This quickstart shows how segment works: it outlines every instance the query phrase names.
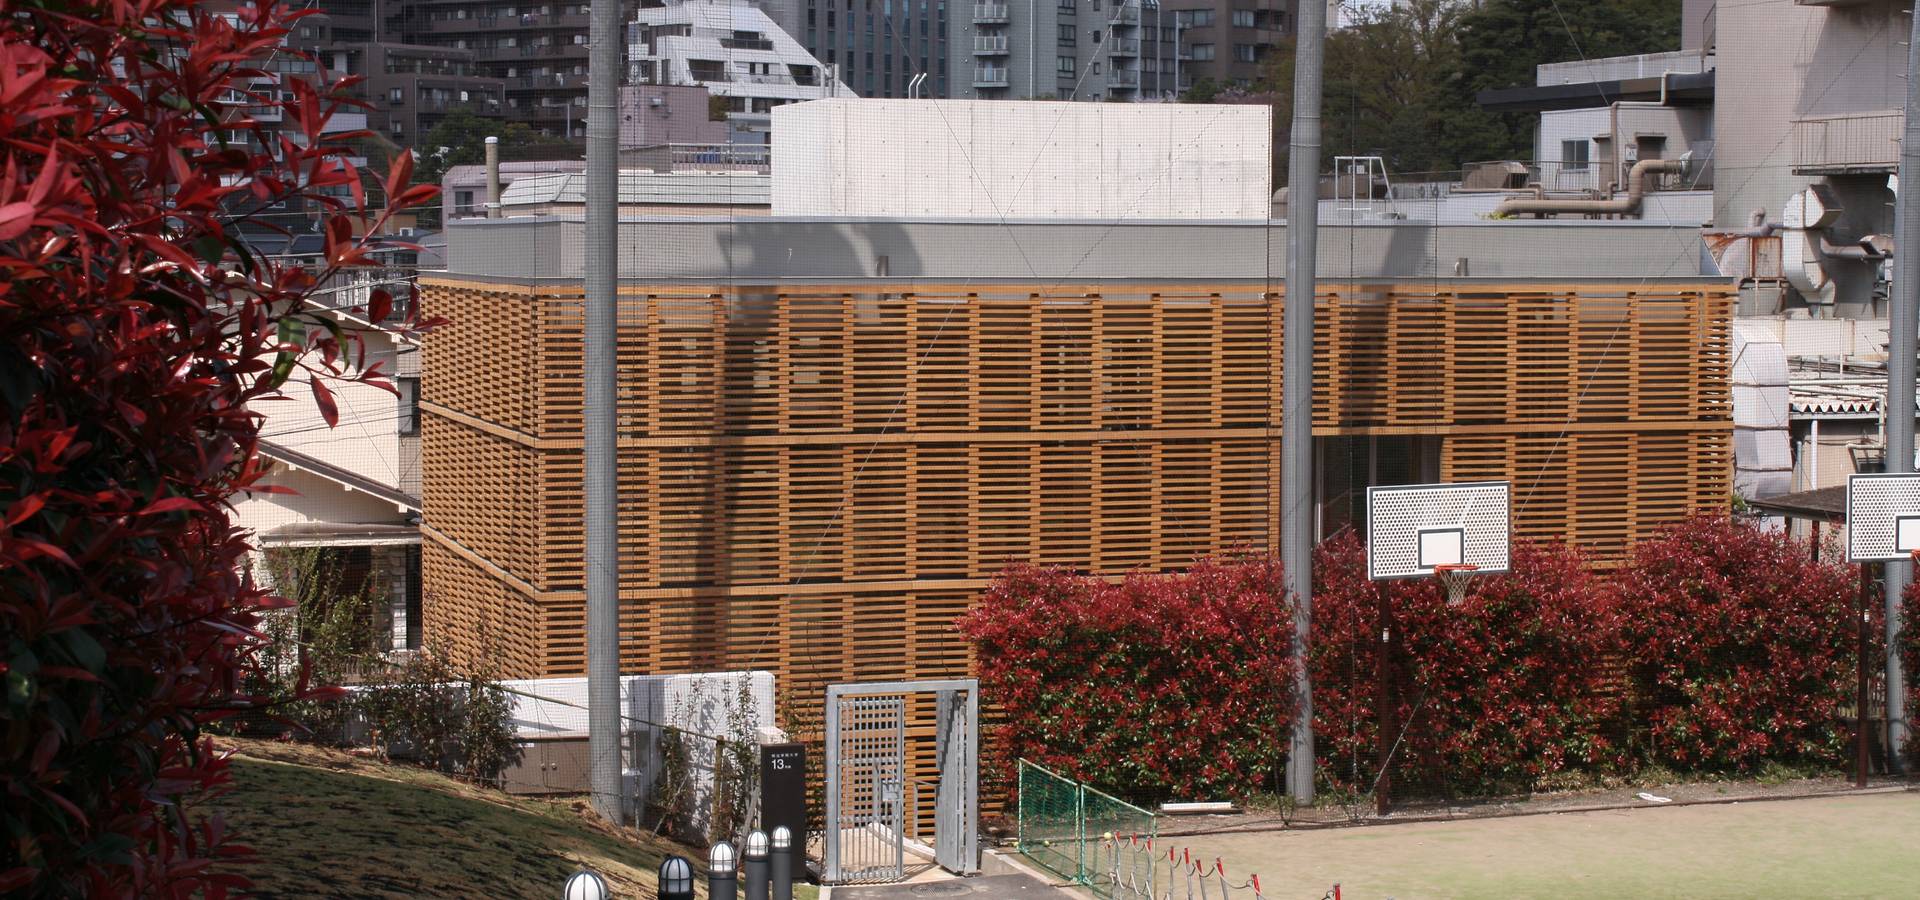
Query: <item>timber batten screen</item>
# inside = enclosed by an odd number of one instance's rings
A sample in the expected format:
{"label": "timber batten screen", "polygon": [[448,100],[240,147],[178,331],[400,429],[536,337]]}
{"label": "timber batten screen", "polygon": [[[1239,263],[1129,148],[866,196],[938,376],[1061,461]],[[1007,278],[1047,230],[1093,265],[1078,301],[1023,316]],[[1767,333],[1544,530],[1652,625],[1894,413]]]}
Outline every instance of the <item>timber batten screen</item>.
{"label": "timber batten screen", "polygon": [[[795,696],[816,704],[827,682],[965,676],[969,655],[950,625],[1009,558],[1107,573],[1179,569],[1209,551],[1274,546],[1278,518],[1281,298],[1260,285],[1199,283],[939,286],[866,282],[847,285],[623,285],[620,315],[622,666],[633,673],[773,669]],[[1442,480],[1511,480],[1517,537],[1572,539],[1605,560],[1661,524],[1730,501],[1729,295],[1724,286],[1474,283],[1328,285],[1317,306],[1316,435],[1430,435],[1440,440]],[[426,312],[453,322],[425,342],[422,437],[427,637],[465,654],[492,652],[519,678],[583,672],[580,288],[438,277],[420,279]]]}

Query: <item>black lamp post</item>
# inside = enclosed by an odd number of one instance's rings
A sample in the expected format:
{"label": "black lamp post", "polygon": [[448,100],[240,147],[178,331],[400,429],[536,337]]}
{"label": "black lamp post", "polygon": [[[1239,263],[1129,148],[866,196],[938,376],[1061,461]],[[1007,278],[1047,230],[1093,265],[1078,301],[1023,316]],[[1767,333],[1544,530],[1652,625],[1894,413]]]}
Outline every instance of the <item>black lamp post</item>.
{"label": "black lamp post", "polygon": [[772,900],[793,900],[794,849],[792,845],[792,831],[785,826],[776,826],[770,836],[771,852],[770,868]]}
{"label": "black lamp post", "polygon": [[711,846],[709,858],[709,900],[738,900],[738,878],[735,871],[736,861],[735,849],[729,842],[721,841]]}

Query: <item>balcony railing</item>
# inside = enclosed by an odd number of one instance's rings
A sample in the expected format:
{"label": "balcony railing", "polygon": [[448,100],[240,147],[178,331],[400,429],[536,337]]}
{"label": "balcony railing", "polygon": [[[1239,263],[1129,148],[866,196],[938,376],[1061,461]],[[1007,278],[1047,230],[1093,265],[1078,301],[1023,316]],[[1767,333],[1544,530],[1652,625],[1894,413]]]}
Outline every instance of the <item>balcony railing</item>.
{"label": "balcony railing", "polygon": [[770,147],[763,145],[696,144],[660,144],[622,149],[620,153],[621,165],[649,168],[657,172],[705,171],[713,172],[748,172],[765,174],[770,172]]}
{"label": "balcony railing", "polygon": [[1130,70],[1112,70],[1107,75],[1106,82],[1109,87],[1125,89],[1137,87],[1140,73]]}
{"label": "balcony railing", "polygon": [[1138,57],[1140,49],[1140,41],[1136,39],[1110,39],[1107,43],[1108,52],[1113,56],[1122,57]]}
{"label": "balcony railing", "polygon": [[1007,35],[976,35],[974,39],[973,51],[975,55],[1003,55],[1009,53],[1009,44]]}
{"label": "balcony railing", "polygon": [[719,42],[723,48],[742,50],[755,50],[770,51],[774,49],[773,41],[765,39],[754,39],[722,38]]}
{"label": "balcony railing", "polygon": [[1809,175],[1863,173],[1893,173],[1897,168],[1904,117],[1900,111],[1892,110],[1799,119],[1792,123],[1795,148],[1792,169],[1795,174]]}
{"label": "balcony railing", "polygon": [[1005,23],[1009,20],[1009,5],[1002,3],[979,3],[974,6],[973,21],[978,24]]}
{"label": "balcony railing", "polygon": [[1110,24],[1128,25],[1137,23],[1139,19],[1139,9],[1131,6],[1122,6],[1114,9],[1109,19]]}
{"label": "balcony railing", "polygon": [[973,82],[974,87],[1006,87],[1009,83],[1009,71],[1005,68],[977,68],[974,73]]}

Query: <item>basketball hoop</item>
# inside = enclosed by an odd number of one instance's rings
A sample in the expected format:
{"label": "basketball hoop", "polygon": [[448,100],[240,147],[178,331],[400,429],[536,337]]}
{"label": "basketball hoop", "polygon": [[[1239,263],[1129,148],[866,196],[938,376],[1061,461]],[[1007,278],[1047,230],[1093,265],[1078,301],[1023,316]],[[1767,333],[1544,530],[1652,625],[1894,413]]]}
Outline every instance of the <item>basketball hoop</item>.
{"label": "basketball hoop", "polygon": [[[1459,564],[1434,566],[1433,575],[1444,588],[1450,605],[1459,605],[1464,601],[1468,585],[1478,569],[1477,565]],[[1916,560],[1920,560],[1920,551],[1916,551]]]}

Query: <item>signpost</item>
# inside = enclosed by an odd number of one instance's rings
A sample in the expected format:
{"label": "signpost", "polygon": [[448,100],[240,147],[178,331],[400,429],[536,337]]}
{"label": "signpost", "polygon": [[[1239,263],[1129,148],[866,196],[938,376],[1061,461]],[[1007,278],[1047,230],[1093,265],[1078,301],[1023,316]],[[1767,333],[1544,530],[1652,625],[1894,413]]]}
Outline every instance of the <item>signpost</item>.
{"label": "signpost", "polygon": [[761,745],[761,828],[770,833],[782,825],[788,829],[796,847],[804,847],[807,819],[806,796],[806,757],[804,745],[797,743]]}

